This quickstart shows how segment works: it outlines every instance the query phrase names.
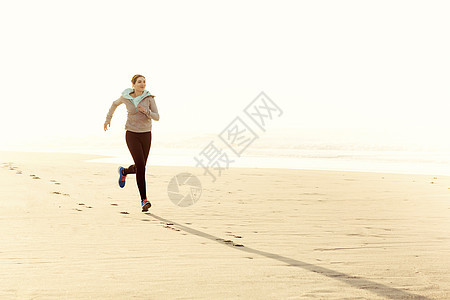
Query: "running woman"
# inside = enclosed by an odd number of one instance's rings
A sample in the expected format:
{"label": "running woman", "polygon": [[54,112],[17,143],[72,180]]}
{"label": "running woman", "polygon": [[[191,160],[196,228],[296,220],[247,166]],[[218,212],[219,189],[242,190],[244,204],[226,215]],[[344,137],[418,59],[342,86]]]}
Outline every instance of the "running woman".
{"label": "running woman", "polygon": [[142,212],[146,212],[151,207],[151,203],[147,198],[146,192],[145,169],[151,145],[152,135],[151,131],[152,127],[152,119],[158,121],[160,117],[158,111],[155,101],[155,96],[151,95],[149,91],[145,90],[146,84],[145,76],[137,74],[132,77],[132,88],[128,88],[123,91],[121,97],[113,102],[106,117],[104,128],[105,132],[110,126],[111,120],[114,112],[119,105],[125,104],[128,112],[127,120],[125,126],[126,133],[125,137],[128,148],[135,163],[127,168],[120,166],[118,170],[119,174],[118,184],[122,189],[125,185],[125,181],[128,174],[136,174],[136,179],[141,199]]}

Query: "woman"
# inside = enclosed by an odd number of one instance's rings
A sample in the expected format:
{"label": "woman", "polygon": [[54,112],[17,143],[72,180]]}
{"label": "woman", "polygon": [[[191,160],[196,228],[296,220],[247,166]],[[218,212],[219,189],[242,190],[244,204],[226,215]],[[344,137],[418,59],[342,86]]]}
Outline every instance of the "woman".
{"label": "woman", "polygon": [[141,199],[142,212],[148,211],[151,205],[147,198],[146,191],[145,168],[150,149],[152,137],[151,131],[152,127],[152,120],[159,121],[159,114],[154,97],[149,91],[145,90],[146,84],[145,77],[138,74],[133,76],[132,81],[132,88],[125,89],[122,93],[121,97],[112,103],[106,118],[104,125],[105,132],[110,124],[113,114],[116,108],[121,104],[125,104],[128,112],[127,121],[125,125],[126,133],[126,142],[135,163],[127,168],[119,167],[119,185],[122,189],[125,185],[125,179],[128,174],[136,174],[137,184]]}

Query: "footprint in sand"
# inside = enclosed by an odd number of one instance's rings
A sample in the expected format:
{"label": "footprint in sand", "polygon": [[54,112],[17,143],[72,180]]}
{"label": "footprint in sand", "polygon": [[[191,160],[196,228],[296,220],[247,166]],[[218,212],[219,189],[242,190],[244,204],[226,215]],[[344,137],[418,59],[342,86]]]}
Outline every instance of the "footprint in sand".
{"label": "footprint in sand", "polygon": [[52,192],[52,194],[66,196],[66,197],[70,197],[70,195],[65,193],[57,192],[59,191],[56,191]]}
{"label": "footprint in sand", "polygon": [[163,225],[163,227],[171,229],[175,231],[181,231],[181,230],[171,226],[175,225],[173,223],[169,223],[161,222]]}
{"label": "footprint in sand", "polygon": [[87,206],[83,203],[78,203],[78,205],[83,206],[86,208],[91,209],[89,208],[94,208],[90,206]]}
{"label": "footprint in sand", "polygon": [[242,238],[242,236],[237,235],[230,233],[232,232],[227,232],[227,234],[226,235],[235,237],[236,238]]}
{"label": "footprint in sand", "polygon": [[181,230],[170,226],[165,226],[163,227],[171,229],[175,231],[179,231]]}
{"label": "footprint in sand", "polygon": [[215,239],[219,242],[223,243],[227,245],[238,247],[243,247],[245,246],[241,244],[237,244],[230,240],[226,240],[219,238]]}
{"label": "footprint in sand", "polygon": [[3,163],[3,167],[8,169],[11,170],[17,170],[18,168],[12,165],[14,164],[11,162],[8,163]]}
{"label": "footprint in sand", "polygon": [[118,204],[112,203],[112,204],[109,205],[113,206],[118,206]]}
{"label": "footprint in sand", "polygon": [[120,212],[120,214],[129,214],[129,213],[125,211],[121,211],[123,212]]}

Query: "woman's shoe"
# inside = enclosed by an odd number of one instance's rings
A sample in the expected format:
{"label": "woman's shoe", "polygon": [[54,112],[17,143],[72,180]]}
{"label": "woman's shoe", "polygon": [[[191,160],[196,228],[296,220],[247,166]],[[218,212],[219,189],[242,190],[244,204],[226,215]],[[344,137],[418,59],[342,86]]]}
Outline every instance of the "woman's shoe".
{"label": "woman's shoe", "polygon": [[126,185],[125,184],[126,175],[122,175],[124,174],[122,173],[124,169],[123,167],[119,167],[118,170],[119,174],[119,178],[118,182],[120,187],[122,188]]}
{"label": "woman's shoe", "polygon": [[144,212],[149,211],[147,210],[151,207],[151,203],[146,199],[142,200],[141,201],[142,212]]}

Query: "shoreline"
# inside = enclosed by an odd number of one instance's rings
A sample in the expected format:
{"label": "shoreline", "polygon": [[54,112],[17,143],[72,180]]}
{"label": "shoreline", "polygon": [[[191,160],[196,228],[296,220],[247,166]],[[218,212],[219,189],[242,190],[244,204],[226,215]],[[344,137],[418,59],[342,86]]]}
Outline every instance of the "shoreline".
{"label": "shoreline", "polygon": [[[252,169],[285,170],[316,171],[340,172],[363,173],[367,173],[401,175],[418,175],[441,176],[450,177],[450,174],[445,174],[438,171],[436,172],[426,171],[420,172],[416,171],[380,170],[374,170],[335,168],[299,167],[288,167],[266,166],[259,167],[257,166],[247,166],[238,164],[237,166],[230,166],[229,169],[225,169],[224,172],[230,169]],[[2,153],[24,153],[31,154],[35,153],[46,154],[56,154],[79,155],[89,156],[91,158],[84,160],[89,163],[97,163],[118,165],[123,164],[133,164],[132,159],[128,152],[126,154],[118,155],[95,154],[90,151],[83,152],[65,151],[61,151],[57,150],[53,151],[12,151],[0,150],[0,158]],[[160,167],[196,168],[193,161],[191,164],[162,164],[154,163],[150,160],[152,157],[152,152],[150,152],[149,160],[147,163],[147,167],[153,166]],[[300,157],[295,160],[302,160]],[[252,157],[258,159],[258,157]]]}

